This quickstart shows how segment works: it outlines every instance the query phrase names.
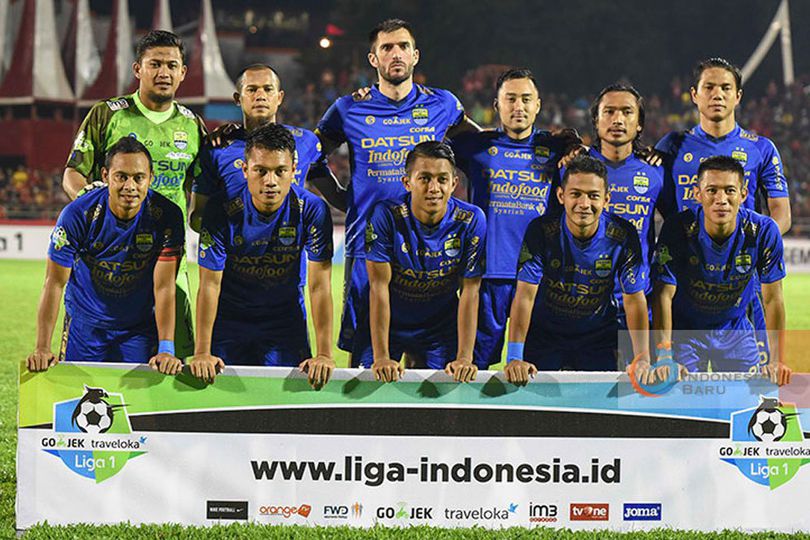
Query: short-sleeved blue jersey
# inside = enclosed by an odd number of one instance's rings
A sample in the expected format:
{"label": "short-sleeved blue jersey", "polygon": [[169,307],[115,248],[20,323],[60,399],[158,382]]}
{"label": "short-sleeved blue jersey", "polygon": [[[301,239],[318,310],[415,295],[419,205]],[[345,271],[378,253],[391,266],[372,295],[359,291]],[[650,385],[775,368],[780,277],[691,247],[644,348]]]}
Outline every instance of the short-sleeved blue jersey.
{"label": "short-sleeved blue jersey", "polygon": [[453,94],[445,90],[414,85],[410,93],[398,103],[390,99],[373,86],[366,100],[356,100],[351,96],[340,97],[328,110],[318,124],[317,133],[335,143],[347,142],[350,152],[351,182],[347,191],[346,240],[346,254],[352,257],[364,258],[364,244],[363,237],[366,220],[376,202],[400,196],[406,192],[401,182],[405,172],[404,166],[407,154],[418,143],[428,140],[442,140],[447,130],[462,121],[464,112],[461,103]]}
{"label": "short-sleeved blue jersey", "polygon": [[518,256],[526,228],[531,220],[545,213],[549,205],[550,198],[557,196],[552,192],[559,183],[559,170],[557,165],[565,150],[565,142],[546,131],[533,131],[530,136],[522,140],[511,139],[502,130],[463,134],[453,139],[452,144],[458,166],[468,177],[470,189],[470,200],[485,212],[487,220],[487,266],[484,278],[505,279],[515,279]]}
{"label": "short-sleeved blue jersey", "polygon": [[132,220],[124,221],[117,218],[109,208],[109,192],[107,187],[91,191],[67,205],[60,215],[50,241],[48,256],[55,263],[72,269],[65,295],[66,312],[72,317],[92,322],[96,327],[121,329],[143,324],[153,318],[154,298],[154,267],[160,257],[178,258],[182,255],[185,239],[183,217],[180,209],[173,202],[150,189],[138,213]]}
{"label": "short-sleeved blue jersey", "polygon": [[[192,192],[210,196],[221,191],[229,191],[232,196],[246,181],[242,169],[245,157],[244,153],[246,144],[245,140],[247,135],[244,129],[240,129],[234,135],[233,141],[227,146],[213,149],[209,143],[203,145],[200,152],[200,164],[201,172],[192,185]],[[296,167],[294,183],[302,186],[311,165],[322,158],[321,145],[316,135],[311,131],[293,126],[283,125],[294,136],[296,149],[295,157]]]}
{"label": "short-sleeved blue jersey", "polygon": [[263,324],[272,323],[276,318],[289,316],[289,305],[299,302],[300,288],[303,284],[300,271],[303,250],[310,261],[329,261],[332,256],[332,227],[331,216],[325,201],[294,184],[282,206],[270,217],[257,212],[246,184],[232,199],[217,194],[207,205],[200,236],[198,264],[212,271],[223,271],[221,290],[217,317]]}
{"label": "short-sleeved blue jersey", "polygon": [[486,226],[484,214],[478,207],[450,197],[446,214],[438,225],[429,228],[412,215],[410,194],[398,198],[377,203],[366,225],[365,239],[367,260],[390,264],[392,269],[390,288],[391,327],[400,328],[422,328],[450,317],[455,320],[458,306],[458,290],[461,278],[481,277],[483,272]]}
{"label": "short-sleeved blue jersey", "polygon": [[746,309],[756,294],[758,282],[771,283],[785,278],[782,239],[776,223],[770,218],[745,209],[740,209],[734,233],[721,246],[714,242],[705,230],[703,209],[683,211],[666,220],[658,240],[653,267],[654,279],[677,287],[673,303],[673,328],[677,330],[699,330],[731,328],[735,320],[745,316]]}
{"label": "short-sleeved blue jersey", "polygon": [[582,345],[602,340],[605,331],[612,331],[614,336],[617,325],[617,304],[613,293],[617,282],[625,293],[630,294],[646,290],[648,278],[648,265],[642,256],[638,234],[634,226],[623,219],[604,211],[600,217],[597,232],[590,240],[583,242],[574,238],[565,223],[565,216],[546,216],[533,220],[527,229],[520,255],[517,280],[539,285],[529,329],[530,334],[537,332],[543,335],[545,341]]}
{"label": "short-sleeved blue jersey", "polygon": [[743,207],[752,210],[757,210],[756,203],[758,192],[769,198],[779,198],[788,197],[788,188],[780,155],[772,141],[742,129],[738,125],[726,136],[718,138],[709,136],[699,125],[685,132],[671,132],[663,137],[656,145],[656,149],[664,154],[665,181],[663,210],[665,218],[684,210],[697,208],[698,204],[696,197],[697,181],[697,173],[700,162],[709,157],[717,155],[729,156],[737,160],[743,165],[745,172],[745,180],[749,193]]}

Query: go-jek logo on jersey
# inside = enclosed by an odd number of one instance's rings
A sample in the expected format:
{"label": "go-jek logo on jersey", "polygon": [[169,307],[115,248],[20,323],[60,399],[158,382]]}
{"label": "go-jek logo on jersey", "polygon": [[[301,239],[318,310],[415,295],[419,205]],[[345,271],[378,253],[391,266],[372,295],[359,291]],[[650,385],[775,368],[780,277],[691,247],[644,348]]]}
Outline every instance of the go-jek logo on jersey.
{"label": "go-jek logo on jersey", "polygon": [[805,442],[800,420],[794,404],[783,404],[778,399],[761,396],[759,406],[735,412],[731,416],[731,439],[735,445],[721,447],[719,451],[721,460],[737,467],[744,476],[757,483],[775,489],[791,480],[797,473],[800,467],[810,462],[810,447]]}
{"label": "go-jek logo on jersey", "polygon": [[99,483],[117,474],[129,460],[145,453],[146,437],[133,435],[122,394],[106,392],[103,388],[93,388],[85,385],[82,397],[54,403],[53,430],[55,435],[41,439],[42,450],[61,459],[69,469],[80,475],[94,480]]}

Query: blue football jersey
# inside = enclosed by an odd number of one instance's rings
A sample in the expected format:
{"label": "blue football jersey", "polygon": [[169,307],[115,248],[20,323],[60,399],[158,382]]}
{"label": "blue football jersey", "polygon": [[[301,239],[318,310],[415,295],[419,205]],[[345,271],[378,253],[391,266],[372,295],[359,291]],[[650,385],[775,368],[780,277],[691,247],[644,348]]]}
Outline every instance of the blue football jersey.
{"label": "blue football jersey", "polygon": [[[192,192],[210,196],[220,191],[227,191],[232,197],[246,182],[242,169],[245,157],[244,152],[246,144],[245,139],[247,135],[243,128],[234,134],[234,140],[227,146],[213,149],[209,143],[203,145],[200,152],[200,173],[194,180],[192,187]],[[302,186],[311,165],[322,158],[321,145],[317,137],[312,131],[292,126],[284,125],[287,130],[291,132],[295,140],[296,151],[295,156],[296,167],[294,183]]]}
{"label": "blue football jersey", "polygon": [[745,172],[745,180],[749,193],[744,203],[744,207],[751,210],[757,210],[756,205],[757,194],[763,194],[769,198],[779,198],[788,197],[788,188],[780,155],[773,142],[764,137],[756,135],[741,128],[737,125],[728,135],[718,138],[707,135],[699,125],[685,132],[672,132],[663,137],[656,145],[656,149],[664,154],[665,182],[664,194],[666,198],[662,207],[665,217],[684,210],[698,208],[696,196],[697,182],[697,173],[700,162],[709,157],[717,155],[729,156],[737,160],[743,165]]}
{"label": "blue football jersey", "polygon": [[391,327],[421,329],[449,317],[456,318],[458,304],[458,290],[461,278],[482,277],[486,226],[484,214],[479,208],[451,197],[446,214],[438,225],[430,228],[418,221],[410,211],[410,194],[376,204],[367,223],[365,234],[366,257],[369,261],[390,263],[392,271],[390,288]]}
{"label": "blue football jersey", "polygon": [[487,264],[485,278],[515,279],[518,257],[526,228],[531,220],[545,213],[549,205],[550,198],[557,196],[552,192],[559,182],[558,161],[565,153],[565,141],[545,131],[535,131],[525,139],[515,141],[500,130],[474,133],[464,133],[453,139],[451,143],[456,156],[457,164],[469,180],[470,200],[485,212],[487,220]]}
{"label": "blue football jersey", "polygon": [[549,215],[533,220],[527,229],[520,255],[517,280],[539,285],[528,334],[541,333],[546,342],[570,343],[580,347],[590,343],[601,346],[606,331],[614,336],[617,328],[617,304],[613,291],[618,282],[623,293],[632,294],[647,289],[648,266],[642,255],[637,231],[632,224],[610,213],[602,212],[596,234],[586,242],[575,239],[565,223],[565,215]]}
{"label": "blue football jersey", "polygon": [[200,265],[212,271],[223,271],[221,291],[217,316],[232,320],[249,321],[258,324],[271,322],[275,318],[289,316],[289,305],[298,302],[303,279],[300,274],[302,252],[306,251],[306,257],[311,261],[329,261],[333,255],[331,215],[325,202],[315,195],[294,184],[282,205],[272,216],[264,216],[255,209],[246,184],[232,199],[219,194],[207,204],[201,232],[198,260]]}
{"label": "blue football jersey", "polygon": [[346,240],[347,256],[364,258],[364,244],[363,237],[366,220],[376,202],[401,196],[406,192],[401,182],[405,174],[405,162],[408,152],[418,143],[429,140],[442,140],[447,130],[462,121],[464,113],[462,105],[453,94],[445,90],[414,85],[410,93],[398,102],[392,101],[380,92],[376,86],[372,87],[368,99],[357,101],[351,96],[341,97],[329,108],[319,123],[316,131],[320,135],[336,143],[348,142],[350,153],[351,181],[347,191]]}
{"label": "blue football jersey", "polygon": [[109,208],[109,193],[106,187],[89,192],[68,204],[61,213],[51,237],[48,256],[55,263],[72,269],[65,293],[66,312],[73,318],[88,321],[100,328],[122,329],[142,324],[153,319],[154,297],[154,267],[160,257],[179,258],[183,252],[185,238],[182,212],[173,202],[150,189],[137,215],[129,221],[119,220]]}
{"label": "blue football jersey", "polygon": [[703,209],[683,211],[665,221],[658,242],[653,266],[654,280],[677,286],[672,308],[674,330],[702,330],[732,328],[733,322],[744,316],[758,289],[757,277],[763,283],[771,283],[785,278],[782,238],[777,225],[771,218],[740,208],[735,232],[721,246],[714,242],[705,230]]}

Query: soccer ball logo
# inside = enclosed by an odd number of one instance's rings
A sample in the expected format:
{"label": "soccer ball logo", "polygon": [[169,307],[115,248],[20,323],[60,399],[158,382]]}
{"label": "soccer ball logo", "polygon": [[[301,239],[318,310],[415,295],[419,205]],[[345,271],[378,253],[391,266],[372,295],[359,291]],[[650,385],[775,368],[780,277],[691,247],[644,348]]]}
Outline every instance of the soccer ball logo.
{"label": "soccer ball logo", "polygon": [[114,410],[124,406],[123,404],[114,406],[107,403],[104,399],[109,397],[108,393],[102,388],[93,388],[85,385],[85,393],[76,406],[72,415],[72,423],[84,433],[95,434],[104,433],[108,431],[112,425],[114,417]]}
{"label": "soccer ball logo", "polygon": [[757,441],[769,443],[780,441],[784,436],[787,430],[787,422],[790,417],[795,416],[795,414],[786,414],[778,408],[782,405],[777,398],[768,398],[761,396],[759,406],[752,415],[748,425],[748,432],[754,436]]}

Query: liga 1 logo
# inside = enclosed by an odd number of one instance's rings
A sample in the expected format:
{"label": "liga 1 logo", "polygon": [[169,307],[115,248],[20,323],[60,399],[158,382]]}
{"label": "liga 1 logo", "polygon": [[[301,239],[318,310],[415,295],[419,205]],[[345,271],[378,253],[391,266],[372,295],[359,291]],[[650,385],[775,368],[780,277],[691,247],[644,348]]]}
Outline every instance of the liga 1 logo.
{"label": "liga 1 logo", "polygon": [[790,481],[797,473],[800,467],[810,462],[810,447],[805,442],[799,415],[794,404],[783,404],[776,398],[760,396],[760,402],[758,406],[731,413],[730,437],[734,445],[725,445],[719,451],[721,460],[737,467],[744,476],[756,483],[766,486],[773,490]]}
{"label": "liga 1 logo", "polygon": [[53,436],[45,436],[41,441],[42,450],[59,458],[71,470],[80,475],[94,480],[99,483],[117,474],[129,460],[146,453],[147,437],[133,435],[122,393],[107,393],[103,388],[95,388],[84,385],[84,394],[76,398],[55,403],[53,407]]}

